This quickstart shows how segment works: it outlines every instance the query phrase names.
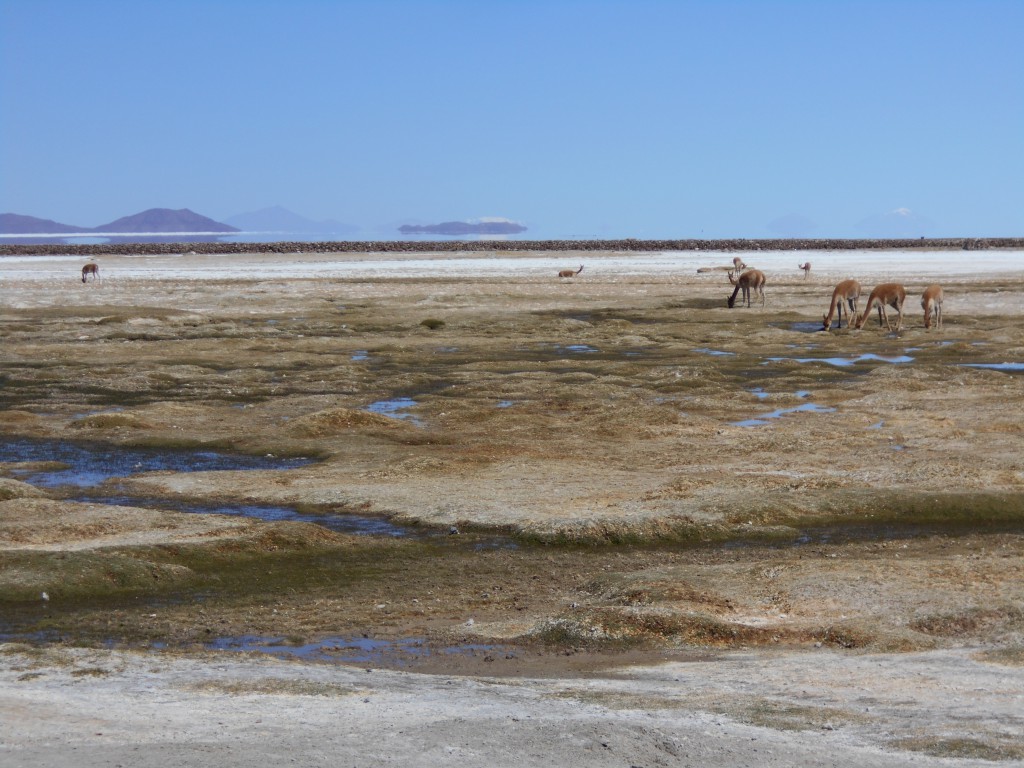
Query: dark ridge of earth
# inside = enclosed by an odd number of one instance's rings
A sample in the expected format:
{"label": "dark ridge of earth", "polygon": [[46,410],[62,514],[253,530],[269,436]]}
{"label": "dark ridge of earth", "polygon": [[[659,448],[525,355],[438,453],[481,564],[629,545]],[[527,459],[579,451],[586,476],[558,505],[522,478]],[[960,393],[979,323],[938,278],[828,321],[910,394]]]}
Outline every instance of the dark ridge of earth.
{"label": "dark ridge of earth", "polygon": [[920,238],[916,239],[784,239],[652,240],[629,239],[611,240],[581,240],[431,241],[427,242],[373,241],[284,242],[262,243],[183,242],[123,242],[103,244],[0,244],[0,256],[27,255],[70,255],[133,254],[161,255],[192,252],[201,254],[266,253],[423,252],[498,251],[701,251],[884,250],[953,250],[1024,249],[1024,238]]}

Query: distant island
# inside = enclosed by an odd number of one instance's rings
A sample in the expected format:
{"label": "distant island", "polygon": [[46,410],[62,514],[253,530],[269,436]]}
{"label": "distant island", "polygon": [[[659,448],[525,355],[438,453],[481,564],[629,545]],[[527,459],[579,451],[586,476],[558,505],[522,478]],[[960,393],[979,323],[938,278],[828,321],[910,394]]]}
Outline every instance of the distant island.
{"label": "distant island", "polygon": [[478,222],[451,221],[433,225],[403,225],[398,228],[399,232],[406,235],[413,234],[452,235],[501,235],[516,234],[526,231],[527,227],[515,222],[504,220],[486,220]]}

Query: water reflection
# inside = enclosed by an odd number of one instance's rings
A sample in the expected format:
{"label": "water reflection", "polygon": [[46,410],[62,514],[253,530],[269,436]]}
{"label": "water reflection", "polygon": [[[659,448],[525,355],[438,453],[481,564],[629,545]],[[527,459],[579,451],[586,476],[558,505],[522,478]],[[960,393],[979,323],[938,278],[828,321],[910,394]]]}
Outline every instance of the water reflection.
{"label": "water reflection", "polygon": [[98,485],[110,479],[154,471],[190,472],[244,470],[275,470],[295,468],[313,463],[314,458],[236,455],[204,450],[134,448],[102,443],[75,443],[64,441],[17,437],[0,437],[0,463],[24,463],[41,465],[36,467],[10,468],[10,473],[18,479],[38,487],[51,488],[70,486],[84,488]]}
{"label": "water reflection", "polygon": [[365,410],[391,418],[407,420],[417,425],[422,425],[422,421],[413,414],[403,413],[404,410],[417,406],[418,402],[412,398],[404,397],[400,397],[378,401],[366,406]]}
{"label": "water reflection", "polygon": [[196,502],[173,499],[108,495],[80,495],[69,500],[120,506],[129,506],[198,514],[213,514],[246,517],[268,522],[300,522],[314,524],[336,532],[358,535],[373,535],[403,537],[412,534],[409,529],[393,524],[386,519],[357,515],[321,513],[303,513],[292,507],[279,505],[265,505],[230,502]]}
{"label": "water reflection", "polygon": [[1024,372],[1024,363],[1007,362],[1001,363],[986,363],[962,364],[962,367],[970,367],[974,368],[995,370],[1009,372]]}
{"label": "water reflection", "polygon": [[[0,463],[13,464],[7,471],[17,479],[41,488],[70,489],[63,498],[72,501],[161,509],[198,514],[216,514],[248,517],[270,522],[289,521],[312,523],[338,532],[362,535],[407,536],[411,530],[393,524],[382,518],[342,514],[303,513],[290,506],[249,504],[230,502],[200,502],[175,499],[97,493],[91,490],[109,480],[154,471],[194,472],[201,471],[278,470],[308,465],[314,459],[235,455],[206,451],[139,449],[99,443],[70,443],[65,441],[0,437]],[[24,467],[18,464],[38,465]]]}
{"label": "water reflection", "polygon": [[813,403],[806,403],[795,407],[781,409],[749,419],[731,423],[735,426],[748,427],[762,426],[769,424],[772,419],[778,419],[787,414],[799,412],[829,413],[835,412],[836,408],[824,406]]}
{"label": "water reflection", "polygon": [[777,362],[781,361],[803,363],[824,363],[839,367],[848,367],[861,362],[876,361],[897,364],[913,362],[914,358],[906,355],[892,356],[882,356],[871,353],[867,353],[854,357],[805,358],[775,357],[766,358],[771,362]]}

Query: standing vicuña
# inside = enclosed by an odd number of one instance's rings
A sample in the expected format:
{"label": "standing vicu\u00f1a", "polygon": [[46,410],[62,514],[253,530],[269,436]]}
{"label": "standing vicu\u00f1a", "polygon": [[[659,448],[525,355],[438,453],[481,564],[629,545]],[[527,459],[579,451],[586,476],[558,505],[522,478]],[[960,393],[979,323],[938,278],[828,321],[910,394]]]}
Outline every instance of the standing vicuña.
{"label": "standing vicu\u00f1a", "polygon": [[850,316],[856,317],[858,300],[861,293],[861,285],[856,279],[847,279],[837,284],[832,294],[831,302],[828,314],[823,316],[823,330],[830,330],[833,318],[838,313],[838,328],[842,327],[843,302],[847,302],[849,309],[846,326],[850,326]]}
{"label": "standing vicu\u00f1a", "polygon": [[765,274],[761,271],[756,269],[750,269],[735,279],[733,271],[728,271],[728,278],[735,288],[728,300],[728,307],[733,308],[739,291],[743,292],[741,303],[745,302],[747,307],[751,307],[751,291],[755,291],[760,297],[762,308],[765,304],[764,286],[766,282]]}
{"label": "standing vicu\u00f1a", "polygon": [[85,264],[82,268],[82,281],[83,283],[87,282],[87,278],[91,275],[94,280],[99,279],[99,268],[97,264],[93,262]]}
{"label": "standing vicu\u00f1a", "polygon": [[888,330],[893,330],[885,308],[887,305],[893,307],[898,313],[896,332],[902,329],[902,310],[906,295],[905,287],[899,284],[892,283],[876,286],[870,294],[864,313],[857,318],[854,325],[855,330],[862,328],[873,306],[877,304],[879,319],[879,326],[882,326],[883,318]]}
{"label": "standing vicu\u00f1a", "polygon": [[570,278],[575,276],[579,274],[583,269],[583,265],[581,264],[578,270],[574,272],[573,270],[563,270],[558,273],[559,278]]}
{"label": "standing vicu\u00f1a", "polygon": [[811,264],[808,260],[804,264],[798,265],[798,269],[804,270],[804,276],[806,280],[811,270]]}
{"label": "standing vicu\u00f1a", "polygon": [[942,328],[942,314],[943,290],[941,286],[937,284],[933,284],[926,288],[922,296],[921,306],[924,311],[924,325],[926,329],[930,329],[933,318],[937,328]]}

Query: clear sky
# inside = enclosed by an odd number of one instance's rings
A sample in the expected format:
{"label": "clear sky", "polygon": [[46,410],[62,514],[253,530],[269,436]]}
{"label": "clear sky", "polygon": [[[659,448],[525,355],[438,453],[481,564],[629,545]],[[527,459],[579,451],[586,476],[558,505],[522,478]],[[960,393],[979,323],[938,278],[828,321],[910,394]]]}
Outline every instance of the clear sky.
{"label": "clear sky", "polygon": [[689,0],[174,0],[0,0],[0,210],[92,227],[151,207],[187,208],[218,220],[278,204],[311,219],[336,219],[378,237],[383,227],[500,216],[521,222],[537,237],[658,237],[872,236],[899,218],[912,236],[1024,236],[1024,2],[1020,0]]}

